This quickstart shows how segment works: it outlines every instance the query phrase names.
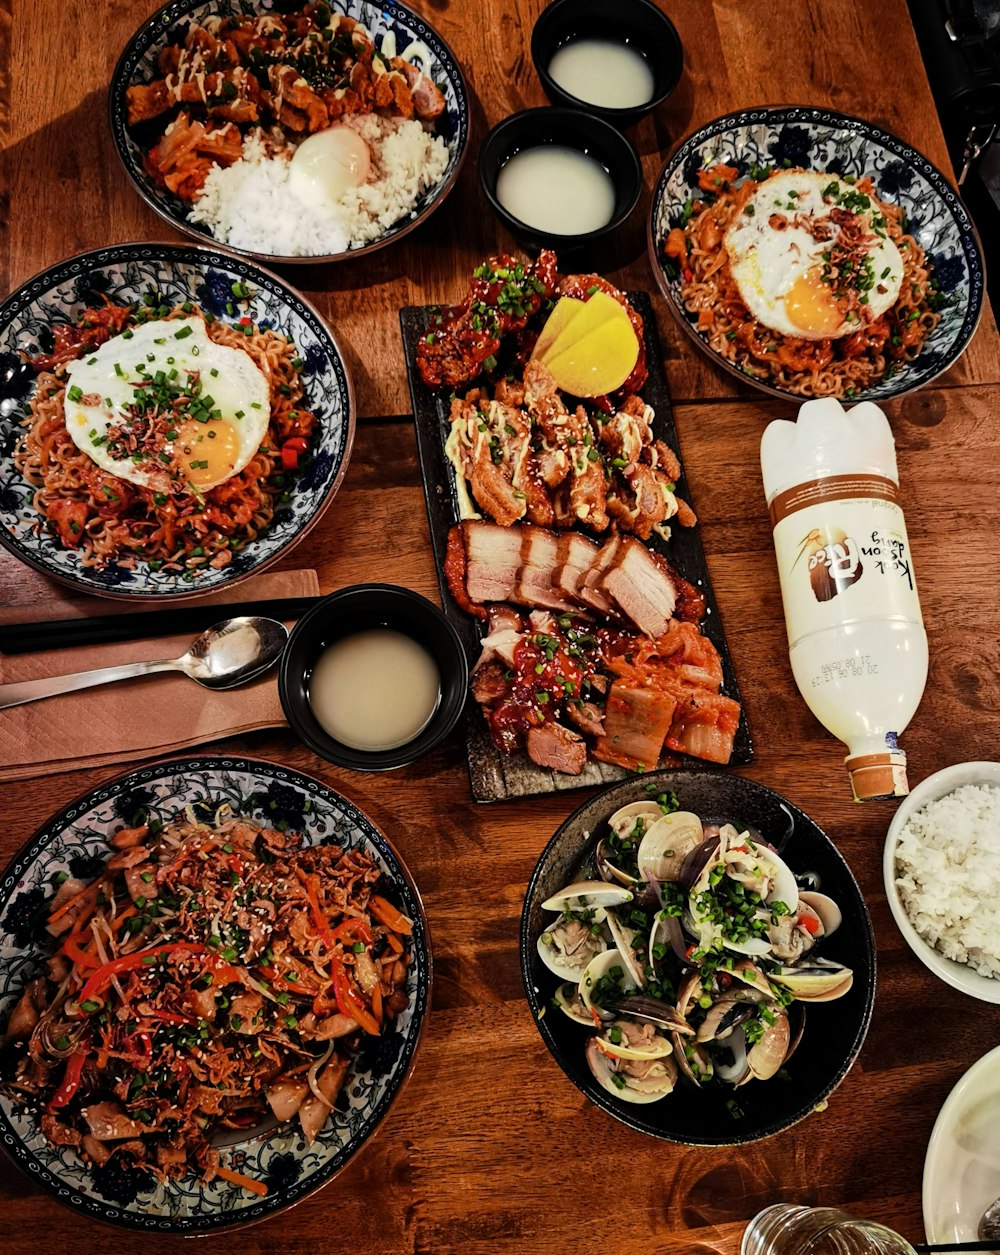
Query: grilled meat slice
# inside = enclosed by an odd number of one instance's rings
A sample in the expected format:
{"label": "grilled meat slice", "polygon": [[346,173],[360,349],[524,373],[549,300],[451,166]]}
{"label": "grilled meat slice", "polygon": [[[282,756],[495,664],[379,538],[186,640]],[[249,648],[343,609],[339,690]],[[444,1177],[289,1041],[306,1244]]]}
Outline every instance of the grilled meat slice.
{"label": "grilled meat slice", "polygon": [[538,765],[571,775],[581,775],[586,762],[587,752],[586,744],[579,735],[555,722],[548,722],[540,726],[529,729],[526,736],[526,746],[529,757]]}
{"label": "grilled meat slice", "polygon": [[641,632],[653,638],[659,637],[667,630],[677,601],[677,593],[673,582],[642,543],[632,537],[622,537],[619,541],[613,560],[600,579],[599,588],[608,594],[623,616],[636,625]]}

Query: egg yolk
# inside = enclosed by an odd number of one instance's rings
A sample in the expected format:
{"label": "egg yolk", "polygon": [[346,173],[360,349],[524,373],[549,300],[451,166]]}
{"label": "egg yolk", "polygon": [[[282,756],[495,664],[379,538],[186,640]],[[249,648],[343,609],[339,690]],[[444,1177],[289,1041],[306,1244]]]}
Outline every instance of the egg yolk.
{"label": "egg yolk", "polygon": [[371,162],[370,147],[356,132],[345,126],[333,126],[308,136],[296,149],[290,165],[291,186],[296,194],[307,203],[321,208],[336,202],[350,189],[361,186],[368,178]]}
{"label": "egg yolk", "polygon": [[843,324],[844,316],[833,297],[827,284],[823,284],[819,269],[815,267],[798,276],[784,298],[785,311],[790,322],[797,328],[812,335],[833,336]]}
{"label": "egg yolk", "polygon": [[195,420],[187,420],[178,426],[174,449],[177,464],[194,487],[203,488],[213,486],[231,475],[236,464],[240,446],[238,435],[231,424],[218,420],[202,423]]}

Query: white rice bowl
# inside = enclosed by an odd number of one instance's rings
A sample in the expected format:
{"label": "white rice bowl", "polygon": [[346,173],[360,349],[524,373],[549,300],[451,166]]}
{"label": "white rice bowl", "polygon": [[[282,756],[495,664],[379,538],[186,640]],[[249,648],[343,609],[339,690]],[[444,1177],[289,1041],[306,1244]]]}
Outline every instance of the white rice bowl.
{"label": "white rice bowl", "polygon": [[443,179],[450,156],[444,140],[431,134],[416,120],[365,114],[341,119],[368,143],[373,161],[367,182],[321,209],[298,198],[291,184],[290,150],[270,156],[266,139],[257,133],[246,137],[241,158],[230,167],[213,167],[188,217],[190,221],[206,225],[217,240],[234,248],[278,256],[328,256],[361,247],[381,237],[396,222],[415,211],[419,198]]}
{"label": "white rice bowl", "polygon": [[1000,881],[1000,784],[960,784],[960,786],[910,813],[897,835],[894,857],[894,884],[907,917],[920,937],[946,958],[968,966],[984,978],[1000,977],[1000,903],[997,892]]}

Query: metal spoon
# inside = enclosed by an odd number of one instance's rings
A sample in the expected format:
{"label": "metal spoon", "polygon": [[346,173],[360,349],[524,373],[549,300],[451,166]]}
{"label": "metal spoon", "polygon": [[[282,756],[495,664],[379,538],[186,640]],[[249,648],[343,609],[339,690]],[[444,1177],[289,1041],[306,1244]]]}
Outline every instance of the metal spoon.
{"label": "metal spoon", "polygon": [[240,685],[264,673],[277,661],[287,641],[288,632],[283,623],[266,617],[244,616],[225,620],[210,628],[195,639],[185,654],[175,659],[141,662],[10,684],[0,685],[0,710],[51,696],[163,671],[180,671],[209,689],[227,689]]}

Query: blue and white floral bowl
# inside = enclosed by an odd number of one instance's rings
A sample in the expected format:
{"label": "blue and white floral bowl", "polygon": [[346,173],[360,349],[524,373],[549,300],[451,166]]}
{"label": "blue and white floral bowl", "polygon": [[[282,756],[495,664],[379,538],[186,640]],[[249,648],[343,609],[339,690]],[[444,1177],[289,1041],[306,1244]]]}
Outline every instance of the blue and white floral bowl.
{"label": "blue and white floral bowl", "polygon": [[[376,3],[369,0],[329,0],[332,11],[351,17],[366,28],[380,49],[387,39],[401,55],[416,42],[424,45],[431,55],[429,74],[445,97],[445,110],[434,122],[434,134],[444,140],[449,152],[448,164],[438,184],[424,193],[414,208],[367,245],[332,255],[288,256],[232,248],[236,252],[272,264],[316,264],[360,257],[380,249],[413,230],[441,205],[455,184],[467,148],[470,130],[468,93],[462,71],[449,46],[429,23],[408,8],[396,2]],[[253,15],[288,10],[289,5],[278,0],[173,0],[146,20],[122,51],[109,87],[109,107],[112,138],[128,178],[145,202],[175,229],[201,241],[215,242],[208,226],[188,221],[189,206],[157,184],[143,166],[143,148],[127,123],[127,88],[159,78],[156,62],[159,51],[192,21],[197,23],[209,16]]]}
{"label": "blue and white floral bowl", "polygon": [[681,295],[681,278],[666,265],[662,244],[671,228],[683,223],[686,203],[699,197],[698,171],[719,162],[734,166],[742,177],[754,166],[784,166],[860,177],[871,175],[879,199],[904,207],[909,229],[932,261],[940,295],[940,321],[916,360],[859,392],[858,397],[877,402],[900,396],[923,386],[953,365],[966,349],[978,325],[985,298],[984,265],[976,231],[956,191],[938,169],[899,138],[863,120],[831,110],[808,107],[758,108],[739,111],[711,122],[684,141],[665,163],[654,188],[648,234],[649,252],[653,271],[667,304],[692,339],[724,369],[771,395],[802,397],[748,375],[715,351],[696,326],[696,317],[686,310]]}
{"label": "blue and white floral bowl", "polygon": [[126,1228],[162,1233],[201,1234],[248,1224],[280,1212],[327,1183],[348,1164],[379,1126],[410,1073],[429,1003],[432,972],[426,922],[416,886],[388,840],[355,806],[321,782],[290,769],[258,760],[204,757],[153,764],[121,776],[77,799],[47,822],[25,846],[0,878],[0,1023],[4,1023],[26,983],[38,973],[52,944],[44,925],[57,884],[66,873],[87,880],[97,876],[112,851],[107,839],[115,830],[154,818],[166,823],[188,806],[209,816],[224,802],[246,817],[302,833],[307,846],[330,843],[367,852],[385,874],[385,895],[415,922],[406,987],[409,1005],[378,1038],[369,1039],[353,1063],[331,1116],[313,1144],[307,1146],[296,1123],[273,1127],[243,1141],[228,1137],[219,1146],[222,1165],[267,1186],[263,1199],[219,1179],[207,1185],[193,1176],[162,1182],[140,1169],[123,1167],[114,1157],[103,1168],[88,1167],[72,1147],[50,1145],[40,1131],[38,1109],[0,1093],[0,1144],[37,1184],[77,1212]]}
{"label": "blue and white floral bowl", "polygon": [[[164,602],[215,591],[258,572],[279,559],[313,527],[332,500],[346,473],[356,425],[353,391],[340,347],[314,307],[279,277],[231,254],[201,247],[153,243],[116,245],[75,256],[32,278],[0,305],[0,544],[43,573],[82,592],[121,599]],[[108,301],[124,305],[141,304],[150,291],[159,291],[165,304],[195,303],[219,319],[237,321],[243,314],[291,339],[303,362],[304,406],[319,418],[311,449],[300,469],[288,473],[286,493],[267,531],[235,552],[228,566],[194,572],[155,571],[142,559],[132,568],[113,562],[101,568],[83,567],[78,550],[65,548],[46,530],[33,504],[35,490],[14,465],[13,453],[35,385],[35,373],[21,357],[51,350],[52,327],[71,322],[86,308]],[[233,284],[243,284],[250,296],[233,305]]]}

